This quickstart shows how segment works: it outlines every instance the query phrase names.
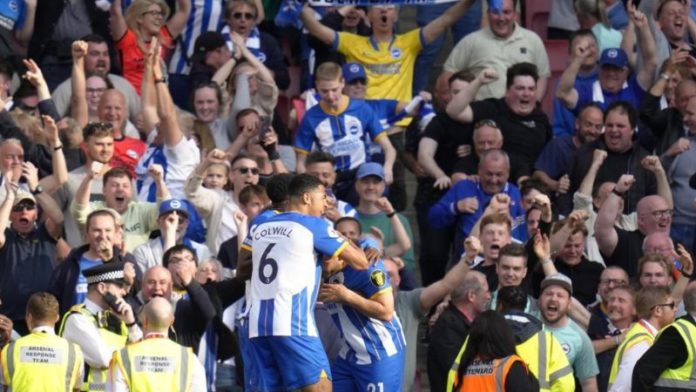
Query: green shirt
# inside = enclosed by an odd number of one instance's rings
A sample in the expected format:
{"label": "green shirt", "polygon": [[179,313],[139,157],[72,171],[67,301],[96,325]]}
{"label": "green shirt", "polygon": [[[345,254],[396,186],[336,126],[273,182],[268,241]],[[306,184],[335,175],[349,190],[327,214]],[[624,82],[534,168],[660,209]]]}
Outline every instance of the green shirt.
{"label": "green shirt", "polygon": [[[369,232],[371,227],[377,227],[384,235],[383,247],[385,248],[396,243],[395,234],[390,220],[385,213],[381,212],[371,215],[363,214],[358,211],[355,216],[361,224],[364,232]],[[415,259],[413,246],[401,257],[404,262],[406,267],[413,271],[415,268]],[[398,213],[395,215],[400,219],[413,245],[413,236],[410,224],[410,221],[402,215]]]}

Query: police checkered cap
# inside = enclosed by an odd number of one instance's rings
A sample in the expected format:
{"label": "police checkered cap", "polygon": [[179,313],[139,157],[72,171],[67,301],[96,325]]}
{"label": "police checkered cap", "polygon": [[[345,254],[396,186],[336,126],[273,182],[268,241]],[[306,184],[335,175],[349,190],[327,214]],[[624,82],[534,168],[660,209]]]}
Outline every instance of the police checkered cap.
{"label": "police checkered cap", "polygon": [[103,282],[117,281],[125,279],[123,270],[126,263],[120,262],[111,262],[100,265],[84,270],[83,273],[88,284],[93,284]]}

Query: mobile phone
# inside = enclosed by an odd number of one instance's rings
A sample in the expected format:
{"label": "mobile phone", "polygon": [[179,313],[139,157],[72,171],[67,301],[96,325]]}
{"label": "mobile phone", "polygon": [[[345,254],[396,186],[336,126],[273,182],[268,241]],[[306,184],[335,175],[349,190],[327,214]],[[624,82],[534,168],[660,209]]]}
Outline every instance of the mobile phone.
{"label": "mobile phone", "polygon": [[260,117],[259,128],[259,140],[263,141],[265,134],[269,131],[271,124],[271,120],[270,116],[262,116]]}
{"label": "mobile phone", "polygon": [[117,302],[119,298],[112,294],[107,292],[107,293],[103,294],[103,297],[109,306],[114,312],[119,313],[118,311],[118,307],[119,307]]}

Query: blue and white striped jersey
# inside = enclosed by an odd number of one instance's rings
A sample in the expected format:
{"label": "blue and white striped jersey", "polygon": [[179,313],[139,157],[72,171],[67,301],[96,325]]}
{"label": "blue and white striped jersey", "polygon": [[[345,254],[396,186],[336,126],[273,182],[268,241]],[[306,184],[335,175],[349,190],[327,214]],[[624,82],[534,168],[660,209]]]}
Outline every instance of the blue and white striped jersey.
{"label": "blue and white striped jersey", "polygon": [[304,215],[296,212],[288,212],[275,215],[250,229],[253,267],[251,281],[251,294],[247,300],[249,308],[249,326],[250,338],[262,336],[310,336],[317,337],[318,333],[314,319],[314,309],[321,277],[322,255],[332,257],[342,251],[348,244],[332,227],[321,218]]}
{"label": "blue and white striped jersey", "polygon": [[[384,321],[369,317],[348,305],[337,303],[326,303],[327,308],[341,333],[342,345],[339,356],[347,361],[360,365],[368,365],[399,353],[405,350],[406,344],[399,319],[395,312],[391,321]],[[329,278],[329,283],[340,283],[365,298],[372,298],[381,293],[392,295],[390,282],[382,260],[365,270],[356,270],[348,266],[338,273]]]}
{"label": "blue and white striped jersey", "polygon": [[180,36],[176,40],[176,45],[169,64],[169,74],[181,74],[188,75],[190,71],[190,64],[188,64],[188,60],[193,53],[196,38],[203,33],[209,31],[221,31],[225,23],[224,18],[225,0],[192,0],[192,8],[185,27]]}
{"label": "blue and white striped jersey", "polygon": [[295,147],[300,153],[310,153],[314,147],[332,154],[335,158],[336,171],[341,172],[357,168],[367,161],[366,156],[365,136],[368,135],[373,141],[386,136],[378,117],[367,103],[362,100],[349,99],[346,106],[340,110],[333,113],[324,108],[322,104],[316,105],[309,109],[302,120],[296,136]]}

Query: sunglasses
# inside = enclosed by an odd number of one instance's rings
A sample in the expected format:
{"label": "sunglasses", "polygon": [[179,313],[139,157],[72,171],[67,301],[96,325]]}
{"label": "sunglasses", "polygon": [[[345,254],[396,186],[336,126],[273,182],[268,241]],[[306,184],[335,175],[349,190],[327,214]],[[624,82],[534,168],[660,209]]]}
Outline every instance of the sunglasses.
{"label": "sunglasses", "polygon": [[240,170],[238,171],[242,174],[246,174],[250,172],[251,172],[252,175],[258,175],[259,173],[259,169],[257,168],[241,167],[234,170]]}
{"label": "sunglasses", "polygon": [[673,302],[662,304],[658,304],[651,307],[651,311],[652,310],[658,307],[664,307],[662,306],[668,307],[672,310],[674,310],[676,307],[676,303],[674,300]]}
{"label": "sunglasses", "polygon": [[236,12],[232,14],[232,17],[235,19],[241,19],[243,18],[247,20],[251,20],[255,19],[255,15],[251,13],[247,12],[243,13],[244,12]]}
{"label": "sunglasses", "polygon": [[36,207],[36,205],[31,202],[22,202],[12,208],[12,212],[21,212],[25,210],[28,211],[33,211]]}

